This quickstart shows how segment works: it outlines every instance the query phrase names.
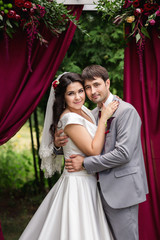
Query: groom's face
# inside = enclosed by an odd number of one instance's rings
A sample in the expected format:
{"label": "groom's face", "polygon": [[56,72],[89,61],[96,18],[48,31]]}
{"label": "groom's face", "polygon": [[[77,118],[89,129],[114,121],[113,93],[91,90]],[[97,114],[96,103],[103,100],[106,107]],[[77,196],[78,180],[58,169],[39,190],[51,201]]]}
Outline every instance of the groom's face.
{"label": "groom's face", "polygon": [[98,77],[94,77],[94,78],[95,79],[91,80],[86,79],[84,83],[86,93],[89,99],[93,102],[99,104],[106,101],[109,95],[110,80],[108,78],[105,83],[104,80],[102,78]]}

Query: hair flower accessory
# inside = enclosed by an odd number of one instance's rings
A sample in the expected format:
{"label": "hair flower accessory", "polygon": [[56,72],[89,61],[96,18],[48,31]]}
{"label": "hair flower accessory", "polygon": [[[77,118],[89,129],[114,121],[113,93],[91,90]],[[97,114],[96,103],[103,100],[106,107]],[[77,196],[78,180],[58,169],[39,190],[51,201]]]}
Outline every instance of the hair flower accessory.
{"label": "hair flower accessory", "polygon": [[55,80],[52,84],[52,86],[55,90],[56,88],[59,84],[60,83],[59,80]]}

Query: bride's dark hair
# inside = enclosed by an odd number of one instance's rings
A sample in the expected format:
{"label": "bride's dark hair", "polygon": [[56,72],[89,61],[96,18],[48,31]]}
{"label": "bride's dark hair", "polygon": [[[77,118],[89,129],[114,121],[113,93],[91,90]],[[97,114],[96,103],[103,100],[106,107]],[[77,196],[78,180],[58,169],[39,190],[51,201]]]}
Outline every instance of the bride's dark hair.
{"label": "bride's dark hair", "polygon": [[65,95],[66,89],[70,83],[79,82],[83,87],[83,82],[80,74],[70,72],[63,75],[62,76],[59,80],[59,84],[55,87],[55,99],[53,107],[53,123],[51,127],[51,131],[53,135],[55,131],[59,120],[61,115],[65,108]]}

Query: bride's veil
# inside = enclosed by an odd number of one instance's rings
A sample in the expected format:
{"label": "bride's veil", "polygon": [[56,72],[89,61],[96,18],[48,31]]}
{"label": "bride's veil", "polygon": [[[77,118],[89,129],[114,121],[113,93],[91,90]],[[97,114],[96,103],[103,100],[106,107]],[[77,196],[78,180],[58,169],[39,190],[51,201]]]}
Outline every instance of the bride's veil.
{"label": "bride's veil", "polygon": [[[46,112],[45,117],[43,130],[42,134],[42,138],[39,150],[39,154],[42,161],[41,162],[41,169],[44,170],[45,170],[45,177],[47,178],[52,176],[56,171],[60,173],[61,172],[62,162],[62,155],[55,155],[54,152],[54,140],[52,135],[50,131],[50,128],[52,124],[53,120],[53,106],[55,98],[54,88],[52,86],[51,88],[49,98],[47,104]],[[58,78],[54,81],[58,81],[62,75],[64,75],[66,72],[62,74],[58,76]]]}

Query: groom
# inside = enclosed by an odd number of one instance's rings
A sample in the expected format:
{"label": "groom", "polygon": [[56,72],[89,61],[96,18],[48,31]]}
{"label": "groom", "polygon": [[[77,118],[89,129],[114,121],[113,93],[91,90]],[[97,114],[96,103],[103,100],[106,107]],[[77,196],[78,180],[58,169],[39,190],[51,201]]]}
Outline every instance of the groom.
{"label": "groom", "polygon": [[[148,190],[143,155],[142,150],[140,133],[141,131],[141,121],[137,112],[133,106],[119,99],[120,104],[118,108],[111,118],[107,121],[106,136],[104,147],[101,155],[86,157],[85,158],[79,155],[73,155],[68,159],[66,161],[65,167],[70,172],[78,171],[82,169],[82,165],[86,169],[88,173],[98,173],[98,183],[103,206],[107,219],[112,230],[113,234],[115,240],[138,240],[138,204],[145,201]],[[108,104],[116,98],[116,97],[112,95],[109,89],[110,87],[110,82],[107,70],[101,66],[97,65],[92,65],[85,68],[82,73],[82,77],[84,81],[85,90],[87,95],[90,100],[97,104],[97,106],[92,112],[98,124],[99,113],[102,105],[102,103]],[[60,141],[67,141],[57,135],[55,138],[55,146],[61,146]]]}

